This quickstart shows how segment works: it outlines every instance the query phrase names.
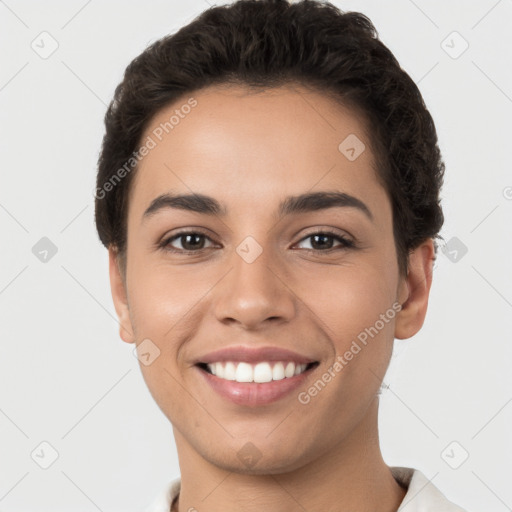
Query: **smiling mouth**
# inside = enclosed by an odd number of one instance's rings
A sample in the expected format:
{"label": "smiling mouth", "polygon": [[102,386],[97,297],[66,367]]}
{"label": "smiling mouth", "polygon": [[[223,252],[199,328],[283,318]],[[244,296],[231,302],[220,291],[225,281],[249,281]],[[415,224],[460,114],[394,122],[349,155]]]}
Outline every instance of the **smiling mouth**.
{"label": "smiling mouth", "polygon": [[319,362],[317,361],[306,364],[299,364],[289,361],[263,361],[255,364],[241,361],[223,361],[212,363],[197,363],[196,366],[207,373],[215,376],[220,379],[242,383],[264,383],[288,379],[307,372],[318,366]]}

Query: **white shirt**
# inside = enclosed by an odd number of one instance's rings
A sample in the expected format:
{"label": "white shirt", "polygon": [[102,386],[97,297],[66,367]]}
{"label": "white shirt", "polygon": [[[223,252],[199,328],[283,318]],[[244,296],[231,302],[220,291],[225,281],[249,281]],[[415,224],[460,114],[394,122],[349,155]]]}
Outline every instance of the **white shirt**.
{"label": "white shirt", "polygon": [[[390,469],[394,478],[402,486],[408,490],[397,512],[467,512],[450,501],[427,479],[423,473],[416,469],[396,466],[391,466]],[[169,483],[155,499],[149,508],[143,512],[170,512],[172,502],[178,495],[180,490],[181,482],[181,478],[176,478]]]}

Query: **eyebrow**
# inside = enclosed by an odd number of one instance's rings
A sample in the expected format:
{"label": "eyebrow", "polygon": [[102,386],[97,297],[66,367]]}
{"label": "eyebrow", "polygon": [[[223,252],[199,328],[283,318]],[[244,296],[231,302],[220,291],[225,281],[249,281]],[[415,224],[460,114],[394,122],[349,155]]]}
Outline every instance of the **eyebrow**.
{"label": "eyebrow", "polygon": [[[285,198],[280,204],[278,210],[278,216],[284,216],[321,210],[336,207],[347,207],[357,209],[365,214],[369,219],[373,221],[372,213],[366,204],[358,198],[345,193],[329,191],[321,192],[306,193]],[[179,209],[209,215],[225,217],[228,212],[225,206],[212,197],[198,193],[192,194],[181,194],[165,193],[155,198],[143,214],[142,221],[154,216],[158,212],[167,209]]]}

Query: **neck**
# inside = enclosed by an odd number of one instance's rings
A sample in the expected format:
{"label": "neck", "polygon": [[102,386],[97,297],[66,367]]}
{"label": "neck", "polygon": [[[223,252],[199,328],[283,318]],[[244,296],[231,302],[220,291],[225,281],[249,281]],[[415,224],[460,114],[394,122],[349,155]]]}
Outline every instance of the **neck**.
{"label": "neck", "polygon": [[264,510],[268,512],[294,512],[299,509],[306,510],[333,510],[357,512],[371,510],[378,512],[396,512],[406,492],[396,481],[382,458],[377,431],[378,398],[376,398],[359,424],[343,439],[325,453],[319,453],[315,459],[286,472],[259,474],[245,474],[220,468],[199,455],[178,430],[174,428],[181,473],[181,491],[174,511],[203,510],[210,512],[234,512],[242,509],[248,512]]}

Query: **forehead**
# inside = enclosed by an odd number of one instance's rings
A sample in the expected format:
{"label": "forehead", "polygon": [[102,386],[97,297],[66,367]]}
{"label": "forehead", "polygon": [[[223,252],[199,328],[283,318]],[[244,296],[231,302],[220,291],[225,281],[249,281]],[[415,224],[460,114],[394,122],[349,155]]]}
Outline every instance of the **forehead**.
{"label": "forehead", "polygon": [[269,206],[280,201],[285,190],[287,195],[299,194],[308,191],[331,189],[366,197],[369,202],[382,201],[384,192],[376,177],[374,160],[364,120],[354,112],[325,95],[297,86],[289,86],[257,91],[238,86],[216,86],[201,90],[184,97],[159,111],[150,122],[143,135],[142,142],[151,140],[151,148],[140,163],[131,187],[129,211],[138,217],[155,197],[165,192],[198,193],[214,196],[222,202],[236,201],[238,210],[254,211],[256,207]]}

